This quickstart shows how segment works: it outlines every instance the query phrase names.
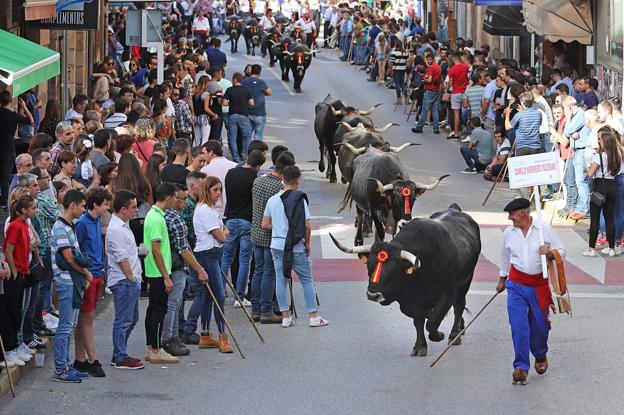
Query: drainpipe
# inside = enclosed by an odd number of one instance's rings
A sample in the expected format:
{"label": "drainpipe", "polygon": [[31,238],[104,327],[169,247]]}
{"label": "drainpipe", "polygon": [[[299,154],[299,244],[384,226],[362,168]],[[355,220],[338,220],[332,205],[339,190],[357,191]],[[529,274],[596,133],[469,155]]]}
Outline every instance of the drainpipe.
{"label": "drainpipe", "polygon": [[62,114],[64,114],[68,109],[68,49],[67,30],[62,30],[60,38],[61,64],[61,102]]}

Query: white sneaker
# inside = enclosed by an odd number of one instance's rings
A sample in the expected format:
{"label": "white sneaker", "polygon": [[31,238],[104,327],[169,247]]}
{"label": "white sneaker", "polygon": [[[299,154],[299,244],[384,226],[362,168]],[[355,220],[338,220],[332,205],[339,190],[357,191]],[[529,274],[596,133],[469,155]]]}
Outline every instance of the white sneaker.
{"label": "white sneaker", "polygon": [[623,251],[622,250],[622,245],[616,245],[614,250],[615,252],[616,257],[617,255],[621,255]]}
{"label": "white sneaker", "polygon": [[287,317],[282,319],[282,327],[284,328],[288,328],[292,326],[293,326],[294,322],[292,318],[291,317]]}
{"label": "white sneaker", "polygon": [[22,351],[18,348],[16,352],[16,357],[25,362],[31,361],[30,360],[32,359],[33,355],[26,353]]}
{"label": "white sneaker", "polygon": [[[242,302],[243,306],[247,307],[251,307],[251,302],[245,298],[243,298]],[[234,308],[241,308],[241,303],[237,300],[235,300],[234,303]]]}
{"label": "white sneaker", "polygon": [[612,258],[616,256],[616,253],[614,249],[609,249],[608,255],[611,259]]}
{"label": "white sneaker", "polygon": [[467,136],[463,139],[460,141],[463,143],[467,143],[471,141],[471,138],[469,134],[468,136]]}
{"label": "white sneaker", "polygon": [[9,368],[11,368],[15,366],[15,364],[8,356],[5,361],[1,361],[0,364],[0,368],[4,369],[8,367]]}
{"label": "white sneaker", "polygon": [[46,326],[49,330],[55,330],[58,326],[58,318],[49,313],[45,313],[43,316],[43,320]]}
{"label": "white sneaker", "polygon": [[21,344],[20,344],[17,350],[27,354],[34,355],[36,352],[36,350],[29,347],[24,343],[23,343]]}
{"label": "white sneaker", "polygon": [[6,358],[8,362],[12,362],[16,366],[23,366],[25,365],[25,361],[19,358],[16,351],[14,350],[15,351],[7,352],[6,357]]}
{"label": "white sneaker", "polygon": [[318,327],[325,326],[329,324],[329,321],[324,318],[321,316],[316,316],[318,317],[314,317],[310,318],[310,322],[309,323],[310,327]]}
{"label": "white sneaker", "polygon": [[596,251],[593,249],[588,249],[588,250],[583,252],[582,254],[583,256],[592,257],[596,257]]}
{"label": "white sneaker", "polygon": [[105,294],[110,295],[112,295],[113,294],[111,290],[107,287],[105,289]]}

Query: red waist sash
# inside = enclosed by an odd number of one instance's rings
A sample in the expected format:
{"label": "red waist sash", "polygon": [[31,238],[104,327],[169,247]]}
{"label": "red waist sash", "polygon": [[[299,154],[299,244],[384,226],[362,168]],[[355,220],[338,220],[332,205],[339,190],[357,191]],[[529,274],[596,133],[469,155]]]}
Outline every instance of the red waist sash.
{"label": "red waist sash", "polygon": [[519,284],[535,288],[538,301],[541,309],[547,312],[549,307],[554,304],[552,298],[551,291],[548,283],[548,279],[544,279],[542,274],[528,274],[518,270],[512,265],[510,269],[509,276],[510,281]]}

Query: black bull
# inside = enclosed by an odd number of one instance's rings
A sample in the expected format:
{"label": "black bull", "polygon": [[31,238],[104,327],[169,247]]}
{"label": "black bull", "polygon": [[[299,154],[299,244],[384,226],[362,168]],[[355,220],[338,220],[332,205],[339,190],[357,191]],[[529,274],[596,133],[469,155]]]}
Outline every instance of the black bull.
{"label": "black bull", "polygon": [[[444,334],[438,330],[443,319],[452,306],[454,310],[454,321],[449,337],[449,341],[455,338],[461,331],[464,323],[462,316],[466,303],[466,295],[470,286],[481,249],[480,231],[477,223],[468,215],[462,212],[458,205],[452,204],[448,210],[435,213],[428,218],[416,218],[405,224],[391,242],[376,242],[372,245],[349,248],[342,245],[330,234],[335,244],[345,252],[358,254],[366,258],[369,281],[367,292],[368,299],[387,306],[397,300],[403,314],[412,318],[417,334],[416,342],[412,351],[411,356],[427,356],[427,342],[425,338],[424,329],[428,331],[430,340],[438,342],[444,339]],[[460,339],[454,344],[460,344]]]}
{"label": "black bull", "polygon": [[256,21],[252,20],[247,22],[243,34],[245,41],[246,45],[246,49],[247,55],[255,56],[255,49],[260,46],[262,40],[263,32],[259,28]]}
{"label": "black bull", "polygon": [[301,85],[306,72],[312,60],[312,53],[306,45],[297,44],[291,45],[290,51],[284,51],[285,54],[290,54],[289,58],[290,62],[290,69],[293,74],[294,83],[293,87],[296,93],[301,93]]}
{"label": "black bull", "polygon": [[228,36],[231,43],[231,48],[230,53],[238,53],[238,41],[242,32],[243,28],[243,24],[241,22],[238,18],[229,18],[225,20],[225,31]]}

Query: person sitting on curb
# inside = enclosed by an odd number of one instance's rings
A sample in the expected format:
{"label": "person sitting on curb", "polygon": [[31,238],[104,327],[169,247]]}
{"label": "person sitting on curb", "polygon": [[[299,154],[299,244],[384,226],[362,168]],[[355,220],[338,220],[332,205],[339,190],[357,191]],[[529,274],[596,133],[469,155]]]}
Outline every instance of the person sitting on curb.
{"label": "person sitting on curb", "polygon": [[[491,163],[485,168],[484,180],[495,181],[503,168],[511,150],[511,145],[508,139],[504,137],[502,129],[497,129],[494,134],[494,139],[497,145],[497,149]],[[498,180],[504,180],[504,177],[503,177]]]}
{"label": "person sitting on curb", "polygon": [[493,158],[493,144],[491,135],[481,127],[481,121],[479,117],[472,117],[471,122],[473,129],[469,141],[465,144],[467,145],[460,148],[460,152],[464,159],[467,165],[467,168],[460,172],[464,174],[475,174],[484,171]]}

